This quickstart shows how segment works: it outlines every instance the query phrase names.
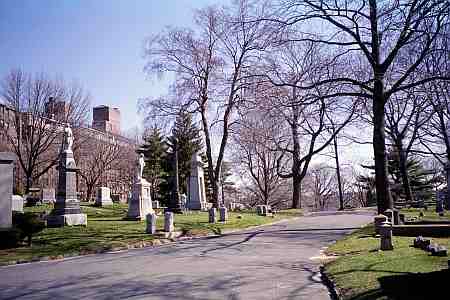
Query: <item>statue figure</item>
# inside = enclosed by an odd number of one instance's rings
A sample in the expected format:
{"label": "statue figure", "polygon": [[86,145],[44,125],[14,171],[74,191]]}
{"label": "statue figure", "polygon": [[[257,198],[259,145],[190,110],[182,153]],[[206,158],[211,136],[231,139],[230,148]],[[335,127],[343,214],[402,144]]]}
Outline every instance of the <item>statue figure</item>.
{"label": "statue figure", "polygon": [[63,142],[63,151],[72,152],[72,148],[74,137],[73,139],[73,134],[71,129],[69,123],[67,123],[64,129]]}
{"label": "statue figure", "polygon": [[144,158],[144,154],[140,153],[136,162],[137,176],[137,180],[141,180],[142,178],[144,168],[145,164]]}

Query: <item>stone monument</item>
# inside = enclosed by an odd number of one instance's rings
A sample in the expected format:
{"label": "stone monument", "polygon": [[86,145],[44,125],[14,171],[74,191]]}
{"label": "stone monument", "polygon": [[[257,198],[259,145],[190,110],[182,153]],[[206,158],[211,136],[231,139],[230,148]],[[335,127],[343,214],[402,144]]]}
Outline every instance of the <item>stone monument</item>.
{"label": "stone monument", "polygon": [[24,202],[24,200],[22,196],[18,195],[12,195],[12,211],[23,212]]}
{"label": "stone monument", "polygon": [[146,216],[146,233],[153,234],[157,233],[156,232],[156,226],[157,216],[155,213],[151,213]]}
{"label": "stone monument", "polygon": [[81,225],[87,226],[87,215],[82,213],[77,195],[76,182],[76,174],[78,170],[74,158],[72,149],[73,141],[73,133],[68,123],[64,129],[64,131],[62,144],[59,156],[58,173],[58,183],[55,203],[54,208],[47,219],[47,225],[50,227]]}
{"label": "stone monument", "polygon": [[41,202],[45,204],[48,203],[54,203],[56,199],[55,196],[55,189],[51,188],[43,188],[41,191]]}
{"label": "stone monument", "polygon": [[135,181],[133,184],[131,197],[129,201],[129,206],[128,213],[126,219],[135,220],[145,220],[147,215],[154,212],[152,206],[150,191],[150,183],[145,180],[142,176],[144,167],[145,165],[144,156],[141,152],[138,156],[136,163],[136,172]]}
{"label": "stone monument", "polygon": [[99,187],[97,190],[97,192],[95,204],[98,206],[104,206],[113,205],[113,202],[111,198],[110,192],[110,188],[106,187]]}
{"label": "stone monument", "polygon": [[193,210],[207,210],[207,205],[205,188],[204,179],[203,162],[201,160],[199,153],[194,153],[191,159],[191,170],[189,179],[188,200],[187,198],[186,208]]}
{"label": "stone monument", "polygon": [[13,180],[14,175],[13,174],[15,155],[9,152],[0,152],[0,211],[0,230],[10,229],[12,226],[12,202]]}

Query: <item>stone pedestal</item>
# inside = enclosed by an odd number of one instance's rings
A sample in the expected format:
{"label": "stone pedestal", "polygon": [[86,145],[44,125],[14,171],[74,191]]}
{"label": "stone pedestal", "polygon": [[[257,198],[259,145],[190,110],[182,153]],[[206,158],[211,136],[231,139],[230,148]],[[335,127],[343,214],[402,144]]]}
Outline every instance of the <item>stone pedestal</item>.
{"label": "stone pedestal", "polygon": [[388,218],[384,215],[380,214],[376,216],[375,215],[374,220],[375,230],[376,234],[380,234],[380,228],[382,224],[388,220]]}
{"label": "stone pedestal", "polygon": [[98,206],[109,206],[113,205],[113,201],[112,201],[110,193],[110,189],[107,187],[99,187],[97,190],[97,192],[95,204]]}
{"label": "stone pedestal", "polygon": [[228,221],[228,209],[225,207],[220,207],[219,210],[220,214],[220,218],[219,220],[220,222],[224,222]]}
{"label": "stone pedestal", "polygon": [[77,169],[73,155],[72,150],[65,150],[60,153],[60,159],[58,167],[58,185],[57,189],[56,200],[53,211],[50,214],[47,219],[47,225],[50,227],[58,227],[68,225],[68,226],[81,225],[87,226],[87,215],[82,213],[77,195],[76,186],[76,175]]}
{"label": "stone pedestal", "polygon": [[191,171],[189,179],[188,197],[186,205],[186,208],[192,210],[207,210],[207,204],[205,187],[204,178],[203,164],[200,155],[195,152],[191,159]]}
{"label": "stone pedestal", "polygon": [[213,206],[212,208],[210,208],[208,212],[209,212],[209,223],[216,223],[216,219],[217,211]]}
{"label": "stone pedestal", "polygon": [[54,203],[56,201],[55,194],[55,189],[49,188],[43,188],[41,192],[41,202],[44,204],[50,203]]}
{"label": "stone pedestal", "polygon": [[133,184],[131,200],[130,198],[129,203],[129,207],[127,217],[127,219],[136,220],[145,220],[146,216],[147,215],[154,212],[152,207],[152,203],[150,193],[150,184],[146,180],[142,178],[137,181]]}
{"label": "stone pedestal", "polygon": [[156,225],[157,217],[155,213],[149,213],[151,214],[147,214],[146,219],[146,233],[152,234],[152,235],[156,233]]}
{"label": "stone pedestal", "polygon": [[174,230],[174,214],[171,212],[166,212],[164,215],[164,231],[167,232],[173,232]]}
{"label": "stone pedestal", "polygon": [[387,250],[393,250],[392,239],[392,228],[391,223],[387,222],[385,222],[381,225],[380,230],[380,250],[386,251]]}
{"label": "stone pedestal", "polygon": [[12,227],[12,202],[13,180],[13,173],[15,157],[14,153],[8,152],[0,152],[0,211],[0,230],[9,229]]}

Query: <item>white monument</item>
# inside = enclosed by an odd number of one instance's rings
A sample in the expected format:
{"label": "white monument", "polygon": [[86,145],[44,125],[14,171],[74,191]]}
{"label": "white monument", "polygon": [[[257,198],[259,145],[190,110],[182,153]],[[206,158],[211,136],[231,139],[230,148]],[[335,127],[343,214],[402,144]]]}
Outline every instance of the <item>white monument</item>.
{"label": "white monument", "polygon": [[99,206],[104,206],[113,205],[113,202],[111,198],[110,188],[106,187],[99,187],[97,190],[97,192],[95,204]]}
{"label": "white monument", "polygon": [[188,197],[186,205],[186,208],[192,210],[207,210],[208,208],[206,197],[204,178],[203,163],[199,154],[200,153],[194,153],[191,159],[191,170],[189,180]]}
{"label": "white monument", "polygon": [[129,207],[127,217],[127,219],[138,220],[145,220],[147,215],[154,212],[152,206],[151,196],[150,191],[150,183],[145,180],[142,176],[144,167],[145,166],[144,155],[141,153],[136,161],[136,175],[135,182],[133,183],[131,199],[129,201]]}

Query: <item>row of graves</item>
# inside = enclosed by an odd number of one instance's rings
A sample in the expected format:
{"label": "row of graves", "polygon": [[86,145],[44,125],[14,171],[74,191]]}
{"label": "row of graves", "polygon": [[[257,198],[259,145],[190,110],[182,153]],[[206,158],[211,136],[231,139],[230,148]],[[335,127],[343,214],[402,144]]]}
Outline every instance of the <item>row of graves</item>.
{"label": "row of graves", "polygon": [[[25,202],[34,203],[54,203],[54,207],[50,214],[42,216],[47,227],[77,226],[87,226],[88,219],[86,214],[82,212],[76,186],[77,168],[72,149],[73,139],[71,128],[67,125],[65,129],[57,167],[58,173],[58,182],[56,191],[52,189],[46,189],[35,191],[25,198]],[[182,213],[189,210],[209,211],[209,223],[222,222],[228,222],[228,207],[222,206],[217,209],[207,202],[204,179],[203,163],[199,153],[195,153],[191,160],[191,174],[189,180],[188,195],[179,195],[177,179],[170,199],[171,207],[164,210],[164,234],[173,236],[174,225],[173,227],[174,213]],[[132,186],[132,192],[128,202],[127,220],[147,221],[147,233],[156,234],[156,217],[155,208],[161,208],[156,200],[152,202],[150,190],[150,183],[142,177],[145,164],[144,155],[138,151],[139,155],[136,161],[136,168],[135,179]],[[13,179],[13,170],[15,157],[12,153],[2,152],[0,156],[0,191],[2,196],[0,203],[0,231],[12,230],[12,211],[23,212],[24,200],[21,196],[12,195]],[[97,189],[96,206],[108,206],[113,205],[110,189],[106,187],[101,187]],[[271,215],[271,208],[265,205],[264,208],[258,208],[258,215]],[[231,210],[243,208],[240,203],[231,203]]]}

